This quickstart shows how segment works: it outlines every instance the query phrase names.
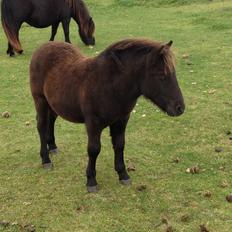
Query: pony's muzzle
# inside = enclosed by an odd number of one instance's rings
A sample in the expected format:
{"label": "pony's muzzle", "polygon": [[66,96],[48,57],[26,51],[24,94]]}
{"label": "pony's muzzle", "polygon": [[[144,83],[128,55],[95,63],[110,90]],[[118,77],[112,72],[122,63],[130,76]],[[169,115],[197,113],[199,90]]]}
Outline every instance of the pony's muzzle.
{"label": "pony's muzzle", "polygon": [[171,106],[169,105],[167,108],[167,114],[170,116],[179,116],[183,114],[185,109],[185,107],[184,103],[177,103]]}
{"label": "pony's muzzle", "polygon": [[88,43],[89,41],[89,45],[95,45],[95,38],[94,37],[90,39],[89,39]]}

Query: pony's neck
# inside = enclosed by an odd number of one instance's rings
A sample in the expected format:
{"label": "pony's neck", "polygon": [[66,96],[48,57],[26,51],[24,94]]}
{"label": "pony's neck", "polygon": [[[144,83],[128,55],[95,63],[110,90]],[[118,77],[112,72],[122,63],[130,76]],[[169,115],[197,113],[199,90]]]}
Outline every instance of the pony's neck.
{"label": "pony's neck", "polygon": [[143,79],[146,74],[146,57],[142,55],[140,57],[138,54],[130,53],[132,54],[128,54],[124,57],[123,57],[121,62],[122,64],[122,72],[126,72],[125,73],[127,77],[129,83],[130,82],[132,88],[131,88],[134,92],[134,93],[137,98],[142,95],[141,88],[141,83]]}
{"label": "pony's neck", "polygon": [[[142,63],[145,61],[141,58],[137,57],[137,59],[132,55],[134,54],[126,54],[125,56],[121,56],[119,61],[116,56],[112,65],[111,63],[112,72],[112,76],[105,78],[110,78],[114,89],[118,91],[118,97],[125,99],[124,95],[128,96],[126,98],[127,103],[136,101],[138,97],[142,95],[141,90],[140,84],[140,80],[141,76],[144,71],[144,65],[146,65]],[[109,60],[108,61],[108,57],[105,57],[105,61],[104,63],[108,64]],[[102,68],[104,69],[104,65]]]}
{"label": "pony's neck", "polygon": [[67,0],[72,11],[72,15],[73,19],[77,22],[80,27],[83,26],[84,26],[85,21],[90,18],[88,10],[85,4],[82,0]]}

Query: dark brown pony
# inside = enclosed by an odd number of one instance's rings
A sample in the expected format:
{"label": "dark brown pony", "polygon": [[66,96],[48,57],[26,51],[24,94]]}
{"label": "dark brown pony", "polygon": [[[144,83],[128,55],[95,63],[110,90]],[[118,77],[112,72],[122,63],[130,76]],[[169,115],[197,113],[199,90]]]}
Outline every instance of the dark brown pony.
{"label": "dark brown pony", "polygon": [[87,45],[94,45],[95,43],[94,33],[95,27],[94,23],[83,0],[15,0],[2,0],[1,7],[1,15],[2,25],[8,40],[8,47],[7,52],[10,56],[14,56],[14,50],[21,54],[23,51],[19,39],[19,31],[23,21],[34,27],[39,28],[44,28],[52,25],[52,31],[50,39],[52,41],[54,40],[60,21],[63,27],[65,37],[65,41],[70,43],[69,34],[69,24],[72,17],[79,26],[79,34],[83,42]]}
{"label": "dark brown pony", "polygon": [[58,116],[75,123],[85,123],[88,136],[88,153],[89,159],[86,172],[87,176],[87,188],[89,192],[97,191],[96,171],[95,167],[97,158],[101,147],[100,138],[103,129],[109,126],[115,155],[115,169],[118,173],[120,182],[127,185],[131,180],[125,168],[123,155],[125,140],[125,129],[132,110],[136,103],[138,97],[142,95],[149,99],[170,116],[178,116],[182,114],[185,108],[182,94],[177,82],[172,55],[170,48],[172,41],[164,45],[160,43],[148,40],[132,39],[128,39],[116,43],[110,46],[99,55],[92,58],[82,55],[78,49],[67,43],[49,42],[40,47],[34,54],[31,61],[30,70],[30,83],[32,95],[33,96],[37,113],[37,125],[41,143],[41,148],[40,153],[42,160],[43,168],[53,167],[49,156],[49,152],[54,152],[57,148],[54,135],[54,124],[57,117]]}

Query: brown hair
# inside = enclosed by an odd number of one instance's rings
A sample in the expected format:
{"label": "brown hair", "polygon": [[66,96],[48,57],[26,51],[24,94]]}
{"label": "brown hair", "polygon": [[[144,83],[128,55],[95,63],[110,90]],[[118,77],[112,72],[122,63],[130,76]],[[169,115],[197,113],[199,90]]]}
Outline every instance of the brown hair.
{"label": "brown hair", "polygon": [[[103,53],[105,54],[110,53],[112,58],[113,58],[118,65],[119,63],[121,67],[122,65],[115,55],[119,52],[124,52],[130,49],[131,49],[135,50],[138,54],[142,52],[147,54],[149,56],[150,51],[153,55],[152,50],[156,53],[158,52],[156,51],[160,51],[159,53],[164,63],[164,69],[165,73],[169,73],[173,72],[174,69],[175,71],[175,58],[173,52],[168,48],[171,46],[172,42],[171,40],[168,44],[162,45],[160,43],[156,42],[146,39],[128,39],[113,44],[108,47]],[[148,62],[150,62],[150,59],[148,58]]]}

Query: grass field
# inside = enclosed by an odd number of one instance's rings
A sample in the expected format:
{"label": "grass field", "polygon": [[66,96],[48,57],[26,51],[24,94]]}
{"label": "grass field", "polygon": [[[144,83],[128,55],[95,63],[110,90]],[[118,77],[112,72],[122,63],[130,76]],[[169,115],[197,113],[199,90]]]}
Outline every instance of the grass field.
{"label": "grass field", "polygon": [[[127,127],[125,156],[127,165],[135,165],[136,170],[130,173],[133,182],[130,187],[121,186],[113,169],[113,153],[108,130],[104,131],[102,138],[102,150],[98,159],[97,174],[100,190],[97,194],[87,194],[85,186],[85,170],[87,161],[86,143],[87,139],[84,125],[70,123],[61,119],[57,119],[56,130],[57,143],[61,152],[56,156],[52,157],[55,167],[51,172],[41,169],[39,153],[39,139],[37,134],[34,107],[29,88],[28,67],[32,53],[38,46],[47,41],[50,35],[50,29],[35,29],[24,25],[20,32],[21,41],[25,51],[24,55],[10,58],[5,55],[6,39],[0,27],[0,113],[8,110],[12,116],[8,119],[0,117],[0,231],[33,231],[34,224],[36,231],[59,232],[67,231],[88,232],[157,232],[168,231],[165,223],[161,224],[162,218],[166,218],[175,232],[189,232],[200,231],[199,225],[204,224],[210,232],[232,232],[232,204],[225,199],[232,191],[232,141],[229,134],[232,129],[232,57],[232,1],[180,0],[86,0],[96,25],[96,46],[92,49],[84,46],[80,41],[75,23],[71,24],[71,40],[87,55],[93,56],[111,43],[123,38],[144,37],[165,42],[174,41],[173,49],[177,62],[177,76],[185,98],[186,112],[182,117],[171,118],[161,112],[153,105],[141,97]],[[198,174],[187,173],[186,169],[199,165],[200,170]],[[61,27],[56,40],[64,40]],[[182,59],[184,54],[188,55],[188,59]],[[215,152],[215,148],[220,148],[221,152]]]}

